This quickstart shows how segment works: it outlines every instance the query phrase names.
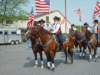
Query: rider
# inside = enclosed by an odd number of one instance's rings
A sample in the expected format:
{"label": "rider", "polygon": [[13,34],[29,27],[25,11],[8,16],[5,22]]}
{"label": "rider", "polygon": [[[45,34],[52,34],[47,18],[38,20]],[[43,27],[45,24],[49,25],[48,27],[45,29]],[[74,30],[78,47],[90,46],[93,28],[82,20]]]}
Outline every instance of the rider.
{"label": "rider", "polygon": [[60,17],[55,16],[54,19],[53,17],[54,22],[51,27],[51,33],[55,34],[57,41],[59,44],[59,50],[61,50],[63,43],[62,39],[61,26],[60,21]]}
{"label": "rider", "polygon": [[97,44],[100,39],[100,28],[99,21],[98,20],[94,20],[94,32],[96,36],[97,40]]}
{"label": "rider", "polygon": [[39,22],[40,26],[44,28],[46,32],[50,33],[50,25],[46,25],[44,20],[42,18]]}
{"label": "rider", "polygon": [[83,31],[85,31],[86,39],[89,40],[90,40],[91,32],[91,28],[90,28],[88,23],[86,22],[85,22],[83,27]]}
{"label": "rider", "polygon": [[76,30],[77,30],[74,24],[72,24],[70,29],[69,30],[69,34],[70,32],[72,36]]}

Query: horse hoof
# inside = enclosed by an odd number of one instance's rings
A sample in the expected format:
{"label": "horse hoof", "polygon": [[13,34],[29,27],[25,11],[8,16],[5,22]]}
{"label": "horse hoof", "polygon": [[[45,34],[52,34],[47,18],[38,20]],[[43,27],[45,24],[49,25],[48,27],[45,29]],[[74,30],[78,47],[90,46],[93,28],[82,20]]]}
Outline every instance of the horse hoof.
{"label": "horse hoof", "polygon": [[94,61],[97,62],[99,62],[97,57],[96,59],[95,57]]}
{"label": "horse hoof", "polygon": [[54,71],[55,69],[56,68],[51,68],[51,71]]}
{"label": "horse hoof", "polygon": [[82,56],[85,57],[85,53],[84,52]]}
{"label": "horse hoof", "polygon": [[89,55],[89,60],[92,60],[92,55]]}
{"label": "horse hoof", "polygon": [[82,57],[82,53],[81,54],[80,52],[79,57]]}
{"label": "horse hoof", "polygon": [[73,64],[73,61],[71,61],[71,64]]}
{"label": "horse hoof", "polygon": [[47,69],[49,69],[51,68],[47,66]]}

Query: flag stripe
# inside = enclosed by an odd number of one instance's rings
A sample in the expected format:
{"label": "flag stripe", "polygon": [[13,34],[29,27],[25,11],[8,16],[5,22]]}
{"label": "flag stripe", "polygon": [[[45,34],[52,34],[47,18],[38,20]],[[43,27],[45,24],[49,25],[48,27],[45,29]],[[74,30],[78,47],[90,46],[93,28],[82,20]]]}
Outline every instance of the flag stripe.
{"label": "flag stripe", "polygon": [[100,17],[100,2],[97,2],[94,10],[93,17],[93,18]]}
{"label": "flag stripe", "polygon": [[45,5],[41,5],[40,7],[40,5],[36,5],[37,8],[35,9],[39,8],[37,9],[42,8],[48,8],[49,10],[49,6]]}
{"label": "flag stripe", "polygon": [[30,16],[28,17],[27,28],[30,29],[33,27],[34,20],[34,17],[33,16]]}

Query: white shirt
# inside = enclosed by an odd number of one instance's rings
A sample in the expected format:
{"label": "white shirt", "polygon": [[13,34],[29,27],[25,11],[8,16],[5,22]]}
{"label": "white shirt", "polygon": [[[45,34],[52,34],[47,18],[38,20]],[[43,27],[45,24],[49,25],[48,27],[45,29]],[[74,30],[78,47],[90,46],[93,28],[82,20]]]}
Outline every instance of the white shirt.
{"label": "white shirt", "polygon": [[95,25],[94,28],[94,33],[97,33],[97,27],[99,26]]}
{"label": "white shirt", "polygon": [[53,24],[52,26],[51,24],[51,29],[52,29],[51,33],[57,33],[59,29],[61,26],[60,24]]}

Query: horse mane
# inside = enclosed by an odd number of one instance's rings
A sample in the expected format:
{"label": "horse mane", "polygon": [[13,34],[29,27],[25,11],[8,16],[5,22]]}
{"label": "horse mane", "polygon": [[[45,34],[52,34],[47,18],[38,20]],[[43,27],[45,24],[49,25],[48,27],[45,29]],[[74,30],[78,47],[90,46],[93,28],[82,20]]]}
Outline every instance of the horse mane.
{"label": "horse mane", "polygon": [[37,28],[38,26],[38,31],[39,37],[40,37],[42,42],[45,43],[51,38],[51,37],[48,31],[47,31],[42,27],[38,25]]}

